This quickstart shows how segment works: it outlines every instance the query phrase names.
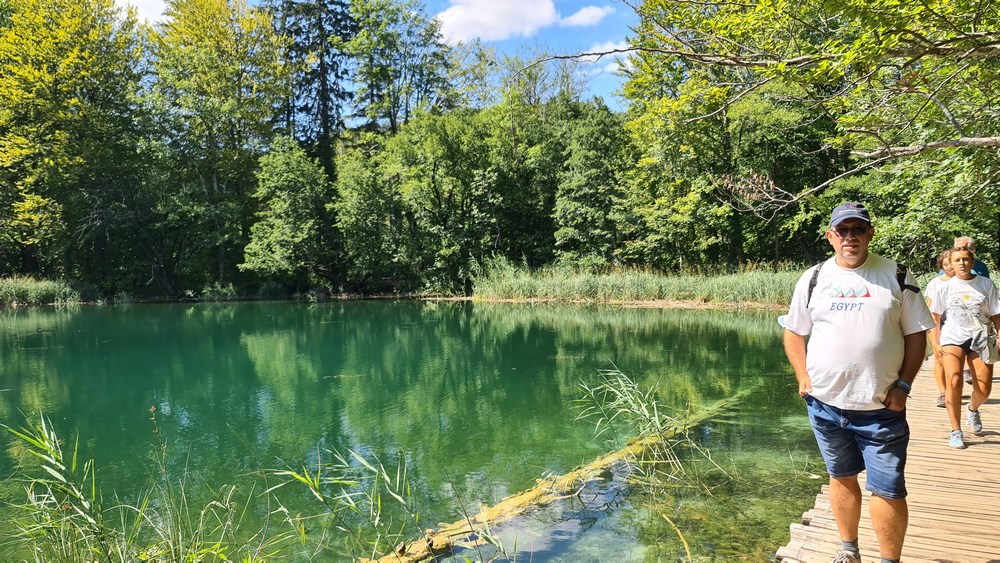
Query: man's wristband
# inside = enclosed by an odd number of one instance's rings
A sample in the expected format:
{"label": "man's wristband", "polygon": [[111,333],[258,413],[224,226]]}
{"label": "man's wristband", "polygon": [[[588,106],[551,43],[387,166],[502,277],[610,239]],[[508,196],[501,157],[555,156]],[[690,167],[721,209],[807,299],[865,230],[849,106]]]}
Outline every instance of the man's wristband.
{"label": "man's wristband", "polygon": [[894,383],[894,387],[901,390],[905,395],[909,396],[912,388],[911,384],[902,380],[898,380]]}

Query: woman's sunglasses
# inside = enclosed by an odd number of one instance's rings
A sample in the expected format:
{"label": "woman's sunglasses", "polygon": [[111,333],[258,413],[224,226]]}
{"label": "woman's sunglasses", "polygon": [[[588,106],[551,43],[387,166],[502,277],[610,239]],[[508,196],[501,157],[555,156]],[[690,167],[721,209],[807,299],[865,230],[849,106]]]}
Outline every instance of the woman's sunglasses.
{"label": "woman's sunglasses", "polygon": [[868,232],[869,228],[868,226],[855,225],[851,227],[844,226],[840,226],[835,229],[835,231],[840,238],[845,238],[849,235],[856,237],[859,237]]}

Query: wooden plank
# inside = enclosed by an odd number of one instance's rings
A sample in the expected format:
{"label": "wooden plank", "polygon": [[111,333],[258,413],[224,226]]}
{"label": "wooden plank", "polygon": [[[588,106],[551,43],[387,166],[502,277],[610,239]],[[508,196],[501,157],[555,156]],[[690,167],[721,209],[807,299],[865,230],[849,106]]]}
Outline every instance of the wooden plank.
{"label": "wooden plank", "polygon": [[[981,436],[973,435],[970,429],[963,427],[968,448],[961,450],[950,449],[947,442],[950,430],[946,409],[936,407],[937,392],[933,381],[932,362],[928,358],[919,373],[907,408],[911,434],[906,471],[910,520],[902,557],[906,562],[1000,562],[1000,456],[1000,401],[991,398],[981,409],[985,430]],[[788,563],[829,562],[840,547],[840,540],[829,502],[829,485],[823,484],[813,508],[803,514],[802,523],[794,523],[789,526],[790,542],[775,553],[776,560]],[[860,536],[862,561],[879,561],[878,545],[868,514],[869,492],[864,492]],[[967,401],[967,395],[963,403],[963,426]],[[860,480],[864,487],[864,472]]]}

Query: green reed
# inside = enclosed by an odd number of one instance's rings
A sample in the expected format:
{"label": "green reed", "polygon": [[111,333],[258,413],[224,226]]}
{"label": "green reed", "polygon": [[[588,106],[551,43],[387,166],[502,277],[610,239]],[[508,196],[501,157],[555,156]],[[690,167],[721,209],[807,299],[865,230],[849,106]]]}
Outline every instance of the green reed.
{"label": "green reed", "polygon": [[[345,455],[333,450],[317,451],[319,461],[313,469],[303,468],[299,471],[289,469],[276,471],[271,474],[284,480],[271,488],[267,493],[289,485],[304,486],[327,510],[324,526],[339,534],[339,543],[329,546],[329,550],[355,559],[360,556],[375,559],[396,553],[409,542],[421,537],[425,532],[422,526],[421,513],[413,495],[409,469],[405,452],[400,452],[393,464],[386,464],[376,456],[369,459],[351,450]],[[495,549],[499,557],[508,558],[500,539],[492,533],[488,525],[475,524],[466,513],[466,518],[480,540]],[[480,542],[468,545],[460,541],[455,545],[476,551],[479,561],[491,559],[482,555]]]}
{"label": "green reed", "polygon": [[641,269],[610,269],[606,271],[594,272],[555,266],[533,270],[515,265],[508,260],[496,259],[485,264],[476,280],[474,296],[485,299],[497,299],[611,302],[609,301],[653,301],[657,300],[690,301],[706,303],[783,305],[789,303],[795,283],[806,267],[791,265],[747,265],[739,272],[714,274],[692,273],[669,275]]}
{"label": "green reed", "polygon": [[[11,504],[13,533],[1,543],[6,556],[37,561],[252,561],[277,556],[294,544],[298,536],[291,520],[275,500],[270,511],[285,529],[274,530],[266,523],[248,531],[242,526],[252,502],[260,500],[252,489],[241,499],[236,486],[224,486],[211,492],[212,499],[200,506],[193,505],[188,494],[189,485],[183,478],[174,479],[166,467],[166,444],[161,440],[160,450],[155,457],[159,470],[150,487],[133,502],[105,498],[97,484],[94,460],[79,462],[78,439],[68,451],[47,418],[42,415],[37,423],[18,429],[3,425],[18,440],[17,447],[22,448],[29,463],[22,464],[13,478],[23,483],[25,501]],[[151,410],[155,434],[160,438],[155,419],[155,410]]]}
{"label": "green reed", "polygon": [[[731,450],[720,460],[683,430],[691,428],[690,417],[678,412],[667,413],[654,389],[643,387],[616,369],[601,371],[599,382],[593,385],[581,384],[585,395],[577,402],[580,417],[594,424],[595,434],[617,444],[632,436],[669,436],[629,462],[630,502],[640,516],[634,523],[647,546],[646,559],[680,561],[723,560],[759,561],[773,559],[775,547],[787,541],[787,523],[795,520],[810,503],[824,472],[821,459],[814,454],[776,449]],[[711,425],[726,424],[727,413],[721,412],[711,416]]]}
{"label": "green reed", "polygon": [[653,499],[653,510],[670,525],[677,539],[683,547],[684,555],[678,560],[692,560],[691,547],[683,532],[666,513],[661,505],[669,504],[672,498],[684,491],[693,491],[710,495],[713,488],[722,480],[727,481],[732,479],[729,473],[713,460],[710,452],[699,446],[687,433],[691,423],[682,415],[672,414],[660,403],[655,389],[642,387],[617,369],[601,370],[599,383],[592,386],[582,382],[583,397],[576,401],[579,411],[578,419],[591,421],[594,425],[595,437],[603,437],[621,447],[627,437],[660,437],[639,456],[630,457],[627,461],[629,470],[628,479],[636,494]]}
{"label": "green reed", "polygon": [[[23,484],[25,501],[11,504],[13,534],[0,541],[0,555],[24,560],[47,561],[243,561],[283,560],[300,556],[343,559],[376,558],[392,553],[399,543],[422,534],[421,515],[413,499],[406,456],[401,453],[396,464],[386,466],[377,457],[371,461],[356,453],[318,452],[329,454],[333,459],[299,471],[285,470],[260,472],[245,492],[233,484],[209,489],[208,502],[196,503],[184,470],[179,477],[172,474],[167,463],[167,444],[158,427],[155,408],[150,408],[150,418],[159,447],[153,457],[157,471],[147,489],[132,503],[116,498],[108,503],[97,483],[94,460],[80,463],[77,441],[67,450],[46,416],[22,429],[1,425],[17,438],[16,447],[26,458],[13,478]],[[273,493],[289,484],[304,486],[319,503],[316,513],[292,515]],[[266,515],[262,523],[249,515],[262,512]],[[489,540],[488,529],[479,535]]]}
{"label": "green reed", "polygon": [[69,303],[81,301],[80,294],[68,284],[60,281],[40,280],[25,276],[15,276],[7,278],[0,278],[0,307],[29,306]]}
{"label": "green reed", "polygon": [[[340,532],[342,542],[339,549],[343,554],[362,555],[373,559],[392,552],[393,548],[403,540],[418,536],[422,532],[419,511],[414,503],[405,456],[401,454],[395,466],[388,469],[377,457],[373,462],[352,451],[346,456],[334,451],[325,452],[331,457],[331,461],[318,463],[314,469],[304,468],[300,471],[290,469],[277,471],[272,474],[285,480],[271,488],[268,493],[293,483],[305,487],[328,511],[333,530]],[[316,452],[320,458],[324,452]]]}
{"label": "green reed", "polygon": [[685,414],[671,414],[669,409],[662,405],[654,388],[644,388],[617,369],[601,370],[599,383],[592,385],[580,383],[584,395],[575,401],[579,410],[578,419],[593,422],[595,437],[603,437],[621,448],[626,438],[655,436],[661,438],[640,457],[630,461],[630,479],[641,481],[645,488],[678,487],[704,488],[702,471],[690,471],[699,464],[691,464],[690,460],[708,461],[710,470],[728,476],[726,472],[712,460],[711,455],[688,436],[687,431],[691,425]]}

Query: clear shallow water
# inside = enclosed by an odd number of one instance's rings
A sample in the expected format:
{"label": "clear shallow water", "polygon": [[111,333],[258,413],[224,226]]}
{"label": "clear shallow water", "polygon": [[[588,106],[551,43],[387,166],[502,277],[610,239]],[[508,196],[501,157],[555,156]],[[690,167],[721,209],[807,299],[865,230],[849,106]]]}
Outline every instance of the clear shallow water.
{"label": "clear shallow water", "polygon": [[[752,387],[753,393],[728,417],[700,426],[692,435],[738,478],[708,494],[661,498],[652,505],[635,498],[593,503],[599,507],[552,507],[503,531],[522,550],[531,546],[531,561],[670,558],[683,553],[677,532],[665,523],[664,510],[697,555],[757,558],[787,540],[787,525],[809,506],[817,488],[818,456],[781,347],[779,328],[770,315],[727,312],[471,303],[358,301],[317,304],[266,303],[145,305],[0,311],[0,421],[16,427],[44,412],[64,438],[80,435],[83,458],[95,458],[100,482],[127,498],[148,485],[157,446],[148,411],[154,406],[173,474],[187,474],[190,482],[213,486],[244,481],[260,469],[301,468],[325,448],[350,449],[389,460],[404,450],[425,525],[458,520],[463,506],[470,512],[530,486],[541,474],[565,472],[606,452],[612,446],[593,439],[590,423],[575,421],[581,381],[596,383],[599,370],[615,366],[642,385],[656,388],[663,402],[683,413]],[[24,452],[6,435],[0,435],[0,471],[7,476]],[[4,497],[17,491],[5,486]]]}

